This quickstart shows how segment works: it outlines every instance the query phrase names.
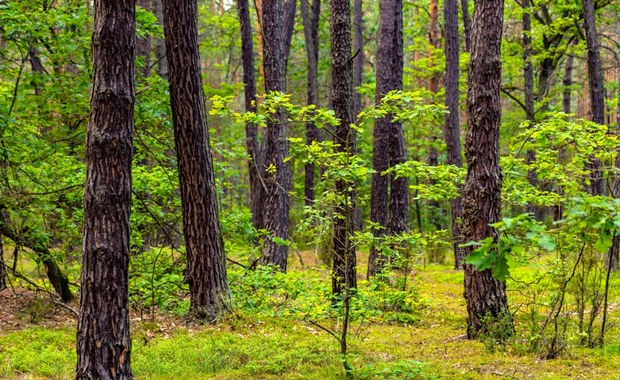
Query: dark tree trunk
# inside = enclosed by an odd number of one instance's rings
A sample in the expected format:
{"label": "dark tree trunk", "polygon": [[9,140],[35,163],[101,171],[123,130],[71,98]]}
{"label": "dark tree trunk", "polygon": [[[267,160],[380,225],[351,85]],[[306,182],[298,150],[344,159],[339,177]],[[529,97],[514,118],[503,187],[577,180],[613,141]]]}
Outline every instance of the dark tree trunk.
{"label": "dark tree trunk", "polygon": [[164,0],[164,18],[166,49],[170,71],[170,83],[171,105],[178,165],[183,216],[183,229],[187,254],[187,265],[186,280],[189,284],[191,301],[190,310],[191,318],[201,321],[213,321],[228,309],[230,301],[230,291],[227,283],[224,246],[220,228],[212,159],[208,134],[200,68],[197,34],[197,1],[173,0]]}
{"label": "dark tree trunk", "polygon": [[[587,59],[589,86],[590,90],[591,116],[592,121],[599,124],[604,124],[604,112],[605,106],[603,81],[601,61],[598,45],[598,38],[595,21],[594,8],[594,4],[592,0],[582,0],[587,48]],[[592,156],[586,167],[591,171],[590,179],[591,180],[591,195],[603,195],[603,182],[602,175],[600,171],[600,161]]]}
{"label": "dark tree trunk", "polygon": [[[169,75],[169,71],[168,62],[166,54],[166,49],[164,39],[158,38],[155,42],[155,56],[157,64],[157,74],[161,77],[167,80]],[[164,23],[163,9],[162,0],[153,0],[153,11],[157,18],[162,27]]]}
{"label": "dark tree trunk", "polygon": [[461,6],[462,14],[464,29],[465,43],[465,47],[466,51],[470,52],[471,42],[471,22],[469,12],[468,0],[461,0]]}
{"label": "dark tree trunk", "polygon": [[135,0],[94,0],[94,24],[92,40],[93,62],[93,86],[91,98],[91,110],[86,143],[87,167],[84,202],[83,255],[81,282],[80,314],[77,337],[77,359],[76,379],[133,379],[130,357],[131,345],[129,326],[128,291],[128,270],[130,247],[131,173],[133,145],[135,15]]}
{"label": "dark tree trunk", "polygon": [[[288,239],[289,204],[288,193],[290,186],[290,164],[283,161],[289,155],[289,133],[284,110],[278,108],[268,123],[265,135],[264,175],[266,191],[262,212],[264,219],[264,226],[268,233],[265,239],[261,263],[267,265],[273,265],[285,272],[287,267],[288,246],[278,241]],[[286,93],[286,66],[287,58],[284,53],[289,49],[284,46],[287,40],[284,16],[284,6],[282,0],[262,0],[263,52],[263,63],[266,93],[279,92]],[[275,171],[265,172],[266,167],[274,167]]]}
{"label": "dark tree trunk", "polygon": [[[248,0],[237,0],[238,13],[240,21],[240,27],[242,47],[241,53],[243,66],[243,79],[244,85],[245,107],[246,111],[251,112],[256,112],[256,85],[254,61],[253,39]],[[252,215],[252,224],[258,230],[264,228],[263,223],[262,216],[259,209],[264,192],[264,190],[260,176],[261,161],[257,127],[253,124],[249,122],[245,125],[246,135],[246,148],[249,158],[248,163],[250,186],[250,200]]]}
{"label": "dark tree trunk", "polygon": [[354,117],[357,117],[361,110],[361,95],[355,89],[362,85],[363,77],[363,69],[365,61],[363,32],[364,32],[362,0],[354,0],[354,22],[353,20],[354,30],[353,52],[355,56],[353,64],[354,81],[353,85],[354,87]]}
{"label": "dark tree trunk", "polygon": [[[138,38],[136,42],[136,57],[139,57],[143,59],[143,66],[140,71],[141,75],[146,78],[150,75],[150,68],[151,62],[150,58],[151,54],[151,44],[150,39],[147,35],[145,38]],[[146,10],[151,12],[151,0],[137,0],[137,5]]]}
{"label": "dark tree trunk", "polygon": [[[531,6],[529,0],[523,0],[522,6],[523,8],[522,25],[523,31],[522,35],[523,43],[523,54],[524,66],[523,70],[524,78],[524,102],[526,115],[526,119],[530,122],[529,127],[532,127],[535,120],[534,97],[534,77],[533,66],[531,61],[532,57],[531,34]],[[538,187],[538,178],[535,170],[529,170],[527,175],[528,181],[534,187]],[[526,164],[532,164],[535,160],[535,152],[529,149],[526,153]],[[536,215],[539,208],[531,204],[527,206],[527,211]]]}
{"label": "dark tree trunk", "polygon": [[[467,101],[469,122],[465,145],[468,167],[463,196],[463,223],[462,228],[464,241],[480,241],[488,237],[497,237],[497,231],[489,225],[500,220],[501,200],[501,173],[499,163],[499,131],[501,116],[500,89],[501,81],[501,62],[500,53],[503,18],[503,0],[481,0],[476,3],[472,27],[472,46],[469,76],[469,88]],[[467,304],[468,318],[467,334],[469,338],[475,338],[493,327],[496,322],[501,321],[511,323],[504,283],[494,278],[491,269],[476,271],[473,266],[465,264],[464,296]],[[472,251],[472,246],[465,248],[466,255]]]}
{"label": "dark tree trunk", "polygon": [[[312,0],[311,4],[306,0],[301,0],[301,12],[304,26],[305,42],[308,63],[307,82],[307,104],[319,106],[318,60],[319,58],[319,42],[318,38],[320,9],[321,0]],[[314,202],[315,196],[314,192],[315,186],[315,163],[306,163],[304,169],[305,173],[304,192],[306,206],[311,206]],[[306,123],[306,144],[310,145],[315,141],[320,141],[320,130],[312,123]]]}
{"label": "dark tree trunk", "polygon": [[[445,84],[446,96],[445,105],[449,112],[445,117],[445,122],[443,130],[444,140],[446,144],[447,152],[447,164],[461,167],[463,163],[462,160],[459,119],[459,91],[458,87],[459,77],[459,47],[458,24],[458,5],[457,0],[444,0],[444,6],[445,38],[445,49],[446,63]],[[451,200],[451,211],[453,242],[453,247],[455,263],[455,269],[461,269],[463,264],[464,254],[464,250],[459,245],[463,243],[461,232],[462,198],[458,198]]]}
{"label": "dark tree trunk", "polygon": [[563,79],[563,83],[564,87],[563,92],[563,113],[570,114],[572,110],[571,103],[571,96],[572,76],[574,61],[574,53],[571,52],[567,55],[564,72]]}
{"label": "dark tree trunk", "polygon": [[[337,151],[349,156],[353,155],[355,151],[355,133],[349,126],[355,122],[353,111],[353,72],[351,51],[352,47],[351,34],[350,0],[331,0],[331,17],[330,22],[331,38],[333,105],[336,117],[340,120],[340,124],[335,128],[334,141]],[[350,238],[354,230],[354,217],[355,203],[354,184],[350,183],[344,179],[337,179],[335,186],[339,201],[335,209],[333,246],[334,250],[332,281],[332,292],[336,295],[348,295],[348,289],[357,288],[356,275],[356,250]]]}
{"label": "dark tree trunk", "polygon": [[[371,221],[377,225],[373,230],[373,235],[380,242],[385,234],[399,234],[406,230],[407,224],[408,198],[408,182],[406,177],[397,178],[381,174],[391,166],[406,161],[406,153],[402,126],[400,122],[392,123],[393,115],[387,115],[382,118],[376,119],[373,134],[373,168],[376,172],[372,175],[371,204]],[[390,91],[402,89],[403,62],[403,50],[402,33],[403,25],[401,0],[380,0],[380,16],[377,46],[376,75],[377,73],[376,100],[377,104]],[[371,245],[368,267],[368,278],[381,272],[387,262],[387,258],[376,245]]]}
{"label": "dark tree trunk", "polygon": [[[612,245],[608,254],[607,266],[613,271],[618,271],[620,268],[620,235],[616,232],[614,235]],[[612,190],[612,196],[616,198],[620,198],[620,175],[616,174],[614,178]],[[617,122],[616,133],[620,133],[620,93],[619,95],[617,105]],[[615,159],[615,167],[620,170],[620,149],[618,149],[617,155]]]}
{"label": "dark tree trunk", "polygon": [[41,81],[41,75],[45,74],[45,70],[41,61],[38,55],[38,51],[32,44],[29,48],[28,55],[31,68],[34,78],[33,82],[34,94],[38,96],[41,94],[41,90],[39,86],[39,81]]}
{"label": "dark tree trunk", "polygon": [[292,36],[294,28],[295,17],[296,13],[296,8],[297,0],[285,0],[284,5],[284,13],[283,17],[284,29],[283,52],[284,59],[285,73],[288,65],[288,60],[290,55],[290,51]]}
{"label": "dark tree trunk", "polygon": [[4,259],[4,252],[3,247],[2,236],[0,233],[0,291],[6,289],[6,271]]}

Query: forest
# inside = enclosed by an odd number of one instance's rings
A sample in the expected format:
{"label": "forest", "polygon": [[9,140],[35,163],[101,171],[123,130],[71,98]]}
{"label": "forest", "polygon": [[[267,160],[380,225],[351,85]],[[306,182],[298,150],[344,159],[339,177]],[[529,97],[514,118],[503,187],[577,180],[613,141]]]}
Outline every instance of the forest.
{"label": "forest", "polygon": [[18,379],[620,379],[620,3],[613,0],[459,0],[0,0],[0,378]]}

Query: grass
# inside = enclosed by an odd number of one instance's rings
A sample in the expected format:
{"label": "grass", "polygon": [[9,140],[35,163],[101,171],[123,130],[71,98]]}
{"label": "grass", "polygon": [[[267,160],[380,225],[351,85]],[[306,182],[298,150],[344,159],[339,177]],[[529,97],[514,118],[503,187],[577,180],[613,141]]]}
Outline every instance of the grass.
{"label": "grass", "polygon": [[[582,348],[574,338],[569,343],[569,349],[556,360],[544,360],[527,352],[528,332],[528,318],[525,312],[516,313],[517,337],[503,345],[465,339],[465,303],[462,297],[463,274],[446,266],[430,265],[415,272],[413,282],[419,297],[419,310],[416,317],[407,323],[388,322],[382,314],[371,314],[366,318],[357,318],[351,333],[349,361],[354,365],[356,378],[365,379],[483,379],[508,378],[561,379],[580,377],[591,379],[617,379],[620,372],[620,351],[618,281],[614,283],[611,319],[613,323],[604,348]],[[344,374],[336,340],[303,318],[303,313],[290,311],[285,295],[278,293],[276,303],[263,302],[263,298],[252,301],[256,309],[242,309],[216,326],[187,326],[169,316],[159,316],[159,322],[132,321],[133,348],[132,365],[137,379],[342,379]],[[11,379],[67,379],[73,377],[75,362],[75,331],[73,325],[54,328],[33,327],[0,335],[0,377]],[[307,281],[299,273],[278,277],[278,281],[291,281],[284,284],[296,298],[289,301],[299,310],[321,275],[309,271]],[[261,286],[265,273],[238,286]],[[338,319],[325,318],[318,321],[327,327],[338,326]],[[518,293],[509,295],[513,307],[522,301]],[[269,292],[259,296],[268,299]]]}

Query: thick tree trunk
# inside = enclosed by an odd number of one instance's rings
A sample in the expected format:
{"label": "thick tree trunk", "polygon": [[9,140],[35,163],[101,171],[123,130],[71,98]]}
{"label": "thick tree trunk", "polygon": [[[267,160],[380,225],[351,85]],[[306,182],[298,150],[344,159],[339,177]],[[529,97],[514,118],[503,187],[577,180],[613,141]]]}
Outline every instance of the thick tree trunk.
{"label": "thick tree trunk", "polygon": [[186,280],[189,284],[191,305],[190,310],[191,318],[201,321],[214,321],[228,309],[230,301],[230,291],[227,283],[224,246],[220,228],[212,158],[207,127],[201,76],[197,34],[197,1],[173,0],[164,0],[164,18],[166,49],[170,71],[170,85],[171,103],[183,214],[183,229],[187,254],[187,267]]}
{"label": "thick tree trunk", "polygon": [[463,22],[464,27],[465,47],[466,51],[469,52],[471,47],[471,22],[469,12],[468,0],[461,0],[461,6]]}
{"label": "thick tree trunk", "polygon": [[[319,58],[319,42],[318,38],[320,9],[321,0],[312,0],[311,4],[306,0],[301,0],[301,12],[303,20],[306,50],[308,63],[307,82],[307,104],[319,106],[318,60]],[[306,206],[310,206],[314,203],[315,195],[314,191],[315,187],[315,163],[306,163],[304,169],[305,173],[304,192]],[[311,145],[312,143],[321,139],[319,129],[312,123],[306,123],[306,144]]]}
{"label": "thick tree trunk", "polygon": [[130,357],[131,345],[129,326],[128,291],[128,270],[130,247],[131,173],[133,146],[134,73],[135,28],[135,0],[94,0],[94,24],[92,40],[93,60],[93,86],[91,98],[91,110],[86,143],[87,170],[84,199],[83,259],[82,266],[80,312],[77,337],[77,357],[76,379],[133,379]]}
{"label": "thick tree trunk", "polygon": [[[459,119],[459,91],[458,87],[459,77],[459,47],[458,24],[458,7],[457,0],[444,0],[444,7],[445,37],[445,50],[446,62],[445,85],[446,92],[445,103],[449,113],[445,115],[445,121],[443,131],[444,140],[446,144],[447,152],[447,164],[461,167],[463,163],[462,160]],[[459,246],[463,243],[461,232],[462,198],[458,198],[451,200],[451,211],[454,259],[455,261],[455,269],[461,269],[463,264],[464,256],[464,249]]]}
{"label": "thick tree trunk", "polygon": [[[157,74],[161,77],[167,80],[169,75],[169,71],[168,62],[166,54],[166,49],[164,39],[158,38],[155,42],[155,56],[157,64]],[[164,23],[163,9],[162,0],[153,0],[153,11],[157,18],[162,27]]]}
{"label": "thick tree trunk", "polygon": [[[262,212],[264,219],[264,225],[268,233],[265,239],[261,263],[267,265],[273,265],[285,272],[287,267],[288,247],[279,240],[288,240],[289,203],[288,192],[290,188],[290,164],[283,161],[289,155],[289,132],[284,110],[278,108],[268,123],[264,138],[266,139],[264,164],[265,168],[273,167],[274,171],[264,172],[266,191]],[[287,58],[284,53],[289,49],[284,46],[287,40],[284,16],[284,6],[282,0],[262,0],[262,22],[264,43],[263,47],[265,86],[266,93],[279,92],[286,93],[286,66]]]}
{"label": "thick tree trunk", "polygon": [[[594,4],[592,0],[582,0],[587,48],[587,60],[590,95],[591,111],[591,120],[596,123],[600,124],[604,124],[604,111],[605,107],[603,82],[601,60],[598,45],[598,38],[595,20],[594,9]],[[586,166],[591,172],[590,177],[591,185],[590,189],[592,195],[603,195],[603,180],[600,170],[601,162],[597,159],[592,157]]]}
{"label": "thick tree trunk", "polygon": [[[480,241],[488,237],[497,238],[497,231],[489,225],[500,220],[501,200],[501,172],[499,164],[499,131],[501,116],[500,89],[501,81],[501,62],[500,53],[503,18],[503,0],[480,0],[475,7],[472,29],[472,46],[469,77],[469,88],[467,101],[469,125],[465,145],[468,167],[463,196],[463,230],[464,241]],[[468,318],[467,334],[469,338],[474,338],[490,330],[499,321],[511,323],[504,283],[494,278],[490,269],[479,271],[465,264],[464,296],[467,304]],[[472,246],[465,249],[467,255],[472,251]]]}
{"label": "thick tree trunk", "polygon": [[[241,42],[241,54],[243,66],[243,74],[245,105],[246,112],[256,112],[256,85],[254,61],[253,39],[248,0],[237,0],[238,13],[240,22]],[[248,162],[250,189],[250,201],[252,216],[252,224],[258,231],[264,227],[262,217],[260,213],[259,206],[262,202],[262,198],[264,194],[264,190],[260,176],[261,161],[257,127],[253,123],[248,122],[245,127],[246,135],[246,149],[249,157]]]}
{"label": "thick tree trunk", "polygon": [[[353,72],[351,51],[352,47],[351,34],[350,0],[331,0],[331,17],[330,22],[331,38],[333,105],[336,117],[340,120],[340,124],[335,128],[334,141],[336,145],[336,151],[351,156],[355,153],[355,133],[349,126],[355,122],[353,111]],[[343,179],[337,179],[335,185],[339,200],[335,209],[333,245],[334,249],[332,287],[333,294],[347,296],[349,289],[357,287],[356,274],[356,250],[350,238],[354,230],[354,218],[355,202],[354,185]]]}
{"label": "thick tree trunk", "polygon": [[[381,174],[390,167],[405,161],[406,155],[402,124],[398,122],[392,123],[393,115],[388,115],[375,120],[373,150],[373,170],[371,196],[371,221],[377,225],[373,230],[374,237],[380,242],[386,233],[397,235],[405,231],[407,227],[408,199],[408,181],[406,177],[397,178]],[[376,101],[379,103],[388,92],[402,89],[403,62],[403,48],[402,35],[403,25],[401,0],[381,0],[376,62],[377,72]],[[371,245],[368,267],[368,277],[374,276],[382,271],[387,261],[386,257],[376,245]]]}

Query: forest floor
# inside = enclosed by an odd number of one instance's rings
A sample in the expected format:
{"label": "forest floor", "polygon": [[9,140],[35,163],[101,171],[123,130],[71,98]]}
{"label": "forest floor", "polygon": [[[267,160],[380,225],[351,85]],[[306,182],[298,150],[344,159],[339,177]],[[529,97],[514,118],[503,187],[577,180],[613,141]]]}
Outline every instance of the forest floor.
{"label": "forest floor", "polygon": [[[410,281],[417,290],[422,307],[418,318],[405,324],[371,319],[354,322],[350,334],[348,359],[353,366],[355,378],[373,379],[620,379],[620,290],[615,283],[610,305],[610,327],[604,348],[585,348],[577,344],[578,337],[568,336],[565,350],[554,360],[545,360],[527,350],[533,337],[525,310],[515,314],[516,337],[503,344],[490,340],[472,341],[465,338],[465,304],[462,294],[463,274],[445,265],[431,265],[415,269]],[[216,325],[197,326],[187,325],[181,317],[161,312],[147,318],[132,316],[132,366],[137,379],[338,379],[345,378],[337,340],[308,320],[282,315],[269,316],[240,311]],[[72,379],[75,363],[75,315],[49,300],[49,296],[24,289],[8,289],[0,293],[0,378],[15,379]],[[515,291],[508,294],[513,309],[525,309],[523,294]],[[318,264],[311,253],[303,252],[306,273]]]}

